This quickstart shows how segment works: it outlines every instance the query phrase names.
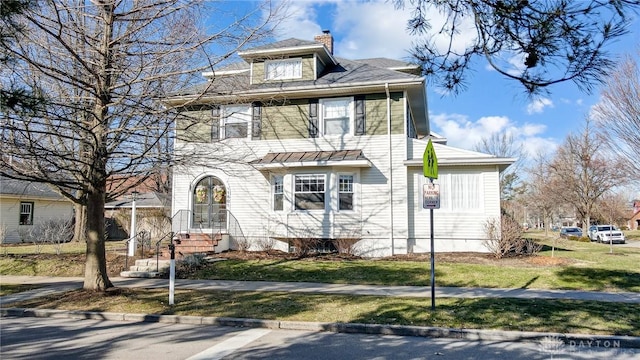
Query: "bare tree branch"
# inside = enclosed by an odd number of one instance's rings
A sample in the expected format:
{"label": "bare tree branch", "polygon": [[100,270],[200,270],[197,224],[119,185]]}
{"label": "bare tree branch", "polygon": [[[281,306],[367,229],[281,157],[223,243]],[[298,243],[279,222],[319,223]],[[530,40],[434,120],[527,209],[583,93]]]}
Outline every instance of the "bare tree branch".
{"label": "bare tree branch", "polygon": [[[637,12],[640,5],[638,0],[605,1],[597,0],[572,1],[482,0],[393,0],[397,8],[411,7],[413,12],[407,26],[409,32],[416,36],[411,52],[412,56],[423,65],[423,71],[432,81],[455,94],[464,89],[472,61],[476,58],[484,58],[492,68],[505,77],[519,82],[528,94],[548,93],[548,87],[561,82],[572,81],[579,89],[591,93],[603,80],[615,63],[606,51],[606,46],[627,33],[631,14]],[[430,34],[432,18],[435,12],[444,17],[444,26]],[[448,44],[438,46],[444,36]],[[470,34],[476,36],[471,40],[467,40]],[[519,63],[514,67],[514,59]]]}

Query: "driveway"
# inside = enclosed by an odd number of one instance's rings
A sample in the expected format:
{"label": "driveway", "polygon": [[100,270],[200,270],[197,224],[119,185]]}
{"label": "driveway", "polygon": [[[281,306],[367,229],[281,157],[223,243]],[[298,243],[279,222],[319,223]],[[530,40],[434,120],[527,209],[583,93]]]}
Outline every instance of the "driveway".
{"label": "driveway", "polygon": [[640,240],[627,240],[625,244],[615,244],[618,246],[629,247],[640,248]]}

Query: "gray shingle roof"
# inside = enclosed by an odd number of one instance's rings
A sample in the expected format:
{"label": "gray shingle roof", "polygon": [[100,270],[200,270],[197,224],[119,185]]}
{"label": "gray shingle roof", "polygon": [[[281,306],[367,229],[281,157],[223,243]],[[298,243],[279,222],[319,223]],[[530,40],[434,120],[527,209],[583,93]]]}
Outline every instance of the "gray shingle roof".
{"label": "gray shingle roof", "polygon": [[417,75],[421,75],[421,68],[419,65],[412,63],[393,59],[385,58],[370,58],[368,59],[359,59],[354,61],[362,63],[365,63],[369,65],[387,69],[408,72]]}
{"label": "gray shingle roof", "polygon": [[303,47],[316,46],[321,47],[322,45],[321,43],[314,41],[303,40],[294,38],[287,39],[264,45],[253,47],[240,52],[240,54],[248,52],[257,52],[266,50],[270,50],[282,48],[290,48]]}
{"label": "gray shingle roof", "polygon": [[0,195],[7,195],[23,197],[29,197],[49,199],[61,200],[65,198],[57,193],[46,184],[21,180],[17,180],[4,177],[0,177]]}
{"label": "gray shingle roof", "polygon": [[[228,76],[216,77],[213,82],[208,82],[186,89],[173,95],[185,95],[200,94],[205,90],[207,94],[214,95],[233,94],[269,91],[287,91],[287,89],[308,87],[309,89],[367,83],[380,83],[398,81],[421,81],[422,77],[397,71],[373,65],[367,62],[350,60],[342,58],[335,58],[339,61],[339,65],[328,67],[317,80],[286,81],[280,82],[271,82],[250,85],[249,73],[241,73]],[[387,59],[391,64],[408,64],[403,62]],[[378,64],[383,63],[379,60]]]}
{"label": "gray shingle roof", "polygon": [[[166,208],[170,207],[170,197],[165,194],[154,192],[149,192],[147,193],[141,193],[136,196],[136,208]],[[131,197],[127,197],[121,199],[110,202],[105,205],[105,209],[132,208],[132,201]]]}

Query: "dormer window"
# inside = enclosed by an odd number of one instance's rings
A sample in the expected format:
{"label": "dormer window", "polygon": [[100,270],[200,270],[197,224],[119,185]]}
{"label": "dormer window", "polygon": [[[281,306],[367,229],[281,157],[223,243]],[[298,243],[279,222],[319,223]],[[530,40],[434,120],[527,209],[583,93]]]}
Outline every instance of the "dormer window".
{"label": "dormer window", "polygon": [[302,58],[295,58],[297,59],[271,60],[265,62],[265,80],[277,80],[298,79],[302,78]]}

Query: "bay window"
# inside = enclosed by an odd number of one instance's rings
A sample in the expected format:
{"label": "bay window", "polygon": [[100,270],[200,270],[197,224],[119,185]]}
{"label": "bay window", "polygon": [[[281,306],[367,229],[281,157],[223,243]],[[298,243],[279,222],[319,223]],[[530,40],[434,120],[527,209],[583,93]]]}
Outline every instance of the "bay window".
{"label": "bay window", "polygon": [[295,175],[294,180],[294,194],[295,210],[325,210],[325,175],[321,174],[302,174],[300,175]]}
{"label": "bay window", "polygon": [[354,175],[339,175],[338,192],[339,192],[338,197],[338,210],[354,210],[353,204],[354,205],[353,201],[354,191],[353,187],[354,183]]}
{"label": "bay window", "polygon": [[283,175],[274,175],[272,178],[272,182],[273,204],[273,211],[282,211],[284,208],[284,196]]}

